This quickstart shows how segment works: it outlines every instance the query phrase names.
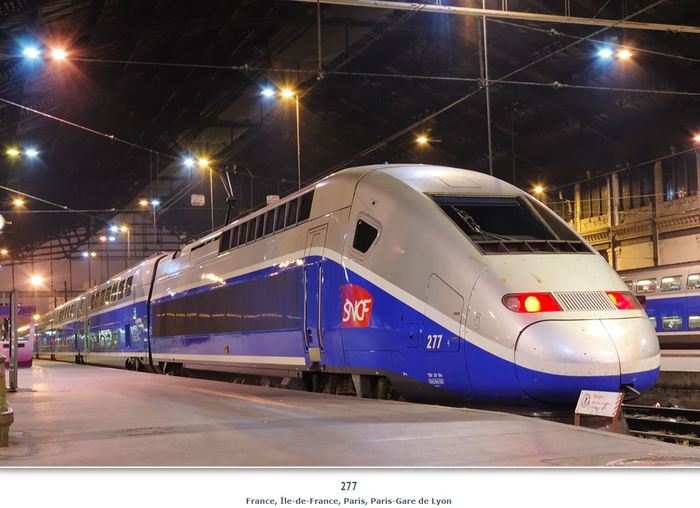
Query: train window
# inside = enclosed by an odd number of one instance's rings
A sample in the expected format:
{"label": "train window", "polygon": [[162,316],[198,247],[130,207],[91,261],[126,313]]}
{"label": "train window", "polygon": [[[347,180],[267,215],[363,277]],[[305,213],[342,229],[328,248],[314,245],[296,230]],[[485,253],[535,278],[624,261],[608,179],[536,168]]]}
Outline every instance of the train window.
{"label": "train window", "polygon": [[255,238],[256,240],[262,237],[264,233],[264,227],[265,219],[264,221],[265,215],[261,215],[256,218],[256,227]]}
{"label": "train window", "polygon": [[657,280],[655,278],[651,279],[644,279],[636,281],[636,293],[650,293],[656,291]]}
{"label": "train window", "polygon": [[635,284],[633,280],[628,280],[624,282],[628,287],[630,290],[634,290],[634,288]]}
{"label": "train window", "polygon": [[696,289],[700,288],[700,274],[689,274],[687,280],[687,288],[690,289]]}
{"label": "train window", "polygon": [[220,238],[219,247],[219,254],[223,253],[229,250],[230,241],[231,237],[231,229],[230,229],[223,232]]}
{"label": "train window", "polygon": [[696,329],[700,328],[700,315],[689,315],[688,320],[688,327],[691,329]]}
{"label": "train window", "polygon": [[124,292],[124,296],[127,297],[131,295],[132,291],[133,276],[130,276],[127,280],[125,285]]}
{"label": "train window", "polygon": [[115,283],[111,288],[110,298],[110,302],[116,302],[118,297],[118,283]]}
{"label": "train window", "polygon": [[676,330],[682,328],[682,318],[679,316],[669,316],[665,317],[662,317],[662,328],[665,330]]}
{"label": "train window", "polygon": [[533,253],[591,253],[591,249],[564,223],[550,211],[544,210],[539,214],[535,208],[535,204],[530,204],[527,198],[515,197],[473,196],[431,196],[435,203],[445,214],[475,245],[484,254]]}
{"label": "train window", "polygon": [[117,293],[117,298],[118,300],[123,298],[124,292],[125,280],[123,280],[119,282]]}
{"label": "train window", "polygon": [[248,222],[241,224],[239,228],[239,235],[237,245],[240,246],[245,244],[247,237],[247,228]]}
{"label": "train window", "polygon": [[275,232],[283,230],[285,226],[285,222],[286,204],[277,207],[277,211],[275,225]]}
{"label": "train window", "polygon": [[379,230],[362,219],[359,219],[356,224],[355,233],[353,241],[353,249],[365,254],[370,248],[379,234]]}
{"label": "train window", "polygon": [[287,227],[295,225],[297,222],[298,200],[298,198],[289,202],[287,206],[287,212],[286,225]]}
{"label": "train window", "polygon": [[256,232],[256,218],[254,218],[248,221],[248,231],[247,240],[249,243],[255,240]]}
{"label": "train window", "polygon": [[530,203],[536,210],[540,216],[557,237],[562,240],[576,241],[580,241],[580,240],[573,230],[566,224],[550,209],[539,201],[533,198],[529,198]]}
{"label": "train window", "polygon": [[273,232],[274,222],[274,218],[275,210],[273,209],[265,213],[264,220],[264,235],[267,235]]}
{"label": "train window", "polygon": [[231,238],[230,247],[231,249],[235,248],[238,244],[239,226],[235,226],[231,231]]}
{"label": "train window", "polygon": [[434,198],[436,202],[455,224],[474,240],[491,240],[495,239],[514,240],[528,239],[535,240],[557,240],[554,235],[521,199],[513,197],[448,197],[443,196]]}
{"label": "train window", "polygon": [[310,218],[310,214],[313,202],[314,192],[312,191],[301,196],[299,205],[298,220],[299,223],[304,221]]}
{"label": "train window", "polygon": [[670,291],[681,290],[682,278],[679,274],[679,276],[673,276],[663,277],[661,280],[660,291]]}
{"label": "train window", "polygon": [[152,337],[157,337],[221,333],[252,332],[256,330],[295,330],[303,326],[302,317],[298,310],[303,306],[302,273],[296,270],[286,270],[273,277],[247,281],[219,287],[210,291],[183,296],[175,299],[153,304]]}

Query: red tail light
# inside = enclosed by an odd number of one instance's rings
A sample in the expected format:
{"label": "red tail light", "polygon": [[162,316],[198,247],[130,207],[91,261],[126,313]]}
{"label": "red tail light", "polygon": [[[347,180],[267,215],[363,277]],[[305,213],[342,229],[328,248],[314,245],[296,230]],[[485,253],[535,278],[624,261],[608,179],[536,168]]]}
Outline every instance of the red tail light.
{"label": "red tail light", "polygon": [[609,291],[605,293],[618,310],[635,310],[642,309],[642,306],[631,292],[625,292]]}
{"label": "red tail light", "polygon": [[546,312],[561,311],[561,307],[550,293],[523,293],[519,294],[509,294],[504,296],[502,301],[505,306],[512,311],[522,313],[529,313]]}

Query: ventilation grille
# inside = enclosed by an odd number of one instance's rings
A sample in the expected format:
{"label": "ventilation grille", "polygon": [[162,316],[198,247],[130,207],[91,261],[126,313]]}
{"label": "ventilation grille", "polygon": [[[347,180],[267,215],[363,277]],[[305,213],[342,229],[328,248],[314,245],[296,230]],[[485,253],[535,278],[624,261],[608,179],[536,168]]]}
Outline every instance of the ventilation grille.
{"label": "ventilation grille", "polygon": [[589,311],[616,310],[616,308],[607,295],[601,291],[591,291],[589,292],[555,292],[554,296],[564,311]]}

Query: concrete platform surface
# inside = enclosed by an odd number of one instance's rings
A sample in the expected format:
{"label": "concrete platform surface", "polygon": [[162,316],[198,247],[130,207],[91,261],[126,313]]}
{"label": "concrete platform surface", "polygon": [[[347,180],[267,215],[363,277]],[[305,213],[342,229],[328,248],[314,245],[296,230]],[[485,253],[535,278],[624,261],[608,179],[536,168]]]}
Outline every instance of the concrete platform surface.
{"label": "concrete platform surface", "polygon": [[663,350],[661,357],[661,370],[667,372],[700,372],[700,350]]}
{"label": "concrete platform surface", "polygon": [[372,400],[132,372],[38,360],[33,368],[20,371],[20,391],[8,396],[17,416],[11,431],[9,448],[0,449],[0,466],[439,466],[505,466],[700,465],[700,450],[513,415],[487,411]]}

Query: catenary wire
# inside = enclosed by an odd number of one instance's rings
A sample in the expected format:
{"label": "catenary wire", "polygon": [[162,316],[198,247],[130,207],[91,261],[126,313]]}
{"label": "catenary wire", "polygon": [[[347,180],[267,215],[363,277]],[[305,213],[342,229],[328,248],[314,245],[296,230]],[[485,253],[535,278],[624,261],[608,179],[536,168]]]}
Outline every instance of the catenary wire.
{"label": "catenary wire", "polygon": [[[441,108],[382,140],[335,165],[328,171],[324,174],[330,173],[346,166],[359,158],[363,157],[373,152],[387,143],[392,141],[397,138],[462,103],[478,93],[482,89],[481,87],[473,91]],[[659,0],[621,19],[615,24],[601,28],[584,37],[534,60],[512,71],[496,80],[483,84],[483,86],[492,86],[539,63],[573,47],[585,41],[597,36],[614,27],[618,24],[641,14],[661,4],[666,2],[666,0]]]}

